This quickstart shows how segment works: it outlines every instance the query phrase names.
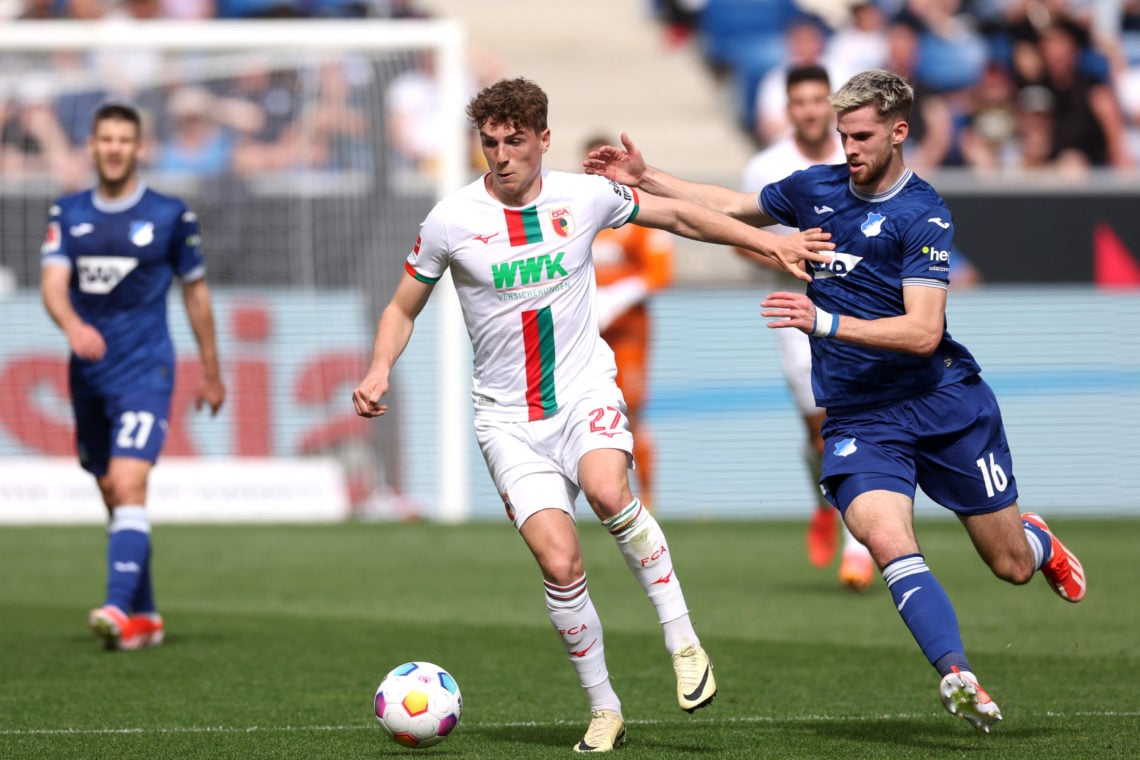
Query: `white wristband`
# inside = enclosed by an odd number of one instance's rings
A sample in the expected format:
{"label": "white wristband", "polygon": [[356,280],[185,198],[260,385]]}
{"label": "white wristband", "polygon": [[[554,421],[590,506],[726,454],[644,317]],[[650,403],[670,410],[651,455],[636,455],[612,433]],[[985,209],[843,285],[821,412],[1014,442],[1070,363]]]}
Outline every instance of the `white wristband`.
{"label": "white wristband", "polygon": [[815,317],[811,333],[812,337],[825,338],[830,338],[835,336],[837,332],[839,324],[839,317],[816,307],[815,313]]}

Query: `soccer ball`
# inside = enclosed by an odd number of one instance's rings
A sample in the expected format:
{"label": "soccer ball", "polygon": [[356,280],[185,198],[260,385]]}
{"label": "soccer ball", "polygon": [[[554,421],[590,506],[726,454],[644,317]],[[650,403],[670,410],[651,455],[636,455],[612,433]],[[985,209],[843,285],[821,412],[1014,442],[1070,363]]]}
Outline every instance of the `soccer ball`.
{"label": "soccer ball", "polygon": [[462,712],[462,697],[456,681],[446,670],[430,662],[412,661],[398,666],[389,672],[379,685],[374,698],[375,714],[382,728],[399,744],[413,748],[426,748],[442,742],[454,729],[458,723]]}

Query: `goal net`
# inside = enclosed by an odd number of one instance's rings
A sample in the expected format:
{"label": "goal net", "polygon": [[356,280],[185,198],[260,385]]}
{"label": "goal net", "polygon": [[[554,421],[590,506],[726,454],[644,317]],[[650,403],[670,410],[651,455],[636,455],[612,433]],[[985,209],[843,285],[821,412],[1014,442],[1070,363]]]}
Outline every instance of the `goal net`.
{"label": "goal net", "polygon": [[[94,108],[107,100],[131,101],[143,112],[147,152],[139,173],[156,190],[183,198],[199,216],[228,398],[216,420],[192,409],[199,360],[176,284],[169,311],[179,367],[164,460],[195,464],[183,482],[158,484],[175,494],[204,488],[203,479],[226,485],[198,495],[224,510],[245,499],[270,510],[293,499],[343,499],[346,512],[395,517],[423,516],[451,520],[466,516],[467,445],[464,341],[456,337],[454,296],[438,292],[417,333],[418,348],[392,381],[389,416],[370,422],[354,417],[350,395],[367,366],[376,320],[403,274],[403,260],[416,239],[419,223],[438,197],[465,182],[473,170],[462,110],[469,96],[461,28],[441,20],[304,21],[258,22],[27,22],[0,26],[2,137],[0,148],[0,433],[0,508],[78,498],[94,520],[102,514],[94,487],[60,493],[42,480],[88,478],[78,468],[67,384],[67,343],[45,313],[39,295],[40,249],[51,199],[94,184],[85,146]],[[305,463],[334,462],[341,494],[306,493]]]}

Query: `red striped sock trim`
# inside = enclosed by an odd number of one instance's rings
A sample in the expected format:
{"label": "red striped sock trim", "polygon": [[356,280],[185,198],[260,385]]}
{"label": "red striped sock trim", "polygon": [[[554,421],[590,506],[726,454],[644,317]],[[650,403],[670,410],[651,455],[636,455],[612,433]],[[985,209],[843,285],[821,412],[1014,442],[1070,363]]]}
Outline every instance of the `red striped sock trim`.
{"label": "red striped sock trim", "polygon": [[563,602],[572,600],[581,596],[586,593],[587,587],[585,574],[571,585],[563,587],[544,581],[545,592],[548,597],[554,600]]}

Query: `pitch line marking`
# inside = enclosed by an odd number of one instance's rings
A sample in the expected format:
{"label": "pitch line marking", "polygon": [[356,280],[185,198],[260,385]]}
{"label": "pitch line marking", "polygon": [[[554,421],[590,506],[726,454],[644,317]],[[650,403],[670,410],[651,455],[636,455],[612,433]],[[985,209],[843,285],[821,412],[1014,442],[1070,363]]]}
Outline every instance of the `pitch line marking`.
{"label": "pitch line marking", "polygon": [[[285,733],[296,732],[330,732],[368,730],[379,730],[376,726],[369,724],[353,725],[263,726],[200,726],[153,728],[33,729],[0,729],[0,736],[104,735],[195,734]],[[781,717],[771,716],[732,716],[717,718],[669,719],[634,719],[625,721],[633,725],[690,725],[694,723],[715,724],[747,723],[862,722],[873,720],[924,718],[943,714],[939,712],[921,713],[897,713],[859,716],[811,715]],[[547,721],[461,722],[459,729],[483,729],[576,726],[583,722],[578,719],[556,719]],[[1140,711],[1079,711],[1070,713],[1051,711],[1040,713],[1020,713],[1026,717],[1066,718],[1071,717],[1140,717]]]}

